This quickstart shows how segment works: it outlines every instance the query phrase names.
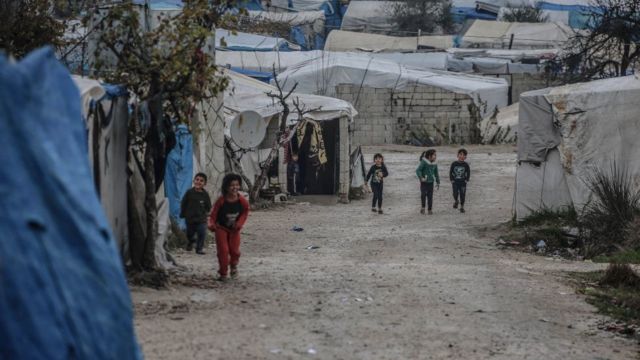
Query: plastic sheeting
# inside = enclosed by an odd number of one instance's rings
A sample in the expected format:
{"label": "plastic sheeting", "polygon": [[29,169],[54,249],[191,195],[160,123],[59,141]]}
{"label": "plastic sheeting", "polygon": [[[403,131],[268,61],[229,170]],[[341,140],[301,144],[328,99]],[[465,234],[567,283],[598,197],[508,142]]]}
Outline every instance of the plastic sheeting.
{"label": "plastic sheeting", "polygon": [[0,233],[4,234],[0,242],[0,280],[2,284],[0,294],[0,359],[142,359],[134,334],[132,306],[119,253],[95,189],[87,156],[87,135],[81,112],[80,95],[68,72],[56,59],[52,49],[39,49],[17,64],[10,64],[4,57],[0,57],[0,121],[3,130],[0,134],[0,142],[9,149],[1,154],[0,180],[2,196],[0,204]]}
{"label": "plastic sheeting", "polygon": [[506,106],[508,101],[508,86],[506,80],[433,70],[421,70],[404,67],[386,60],[369,58],[358,54],[343,54],[333,56],[328,59],[318,58],[298,64],[288,69],[277,77],[285,89],[289,89],[298,83],[297,92],[320,94],[327,96],[335,96],[337,85],[348,84],[378,88],[404,89],[413,85],[428,85],[471,96],[482,111],[484,117],[494,109]]}
{"label": "plastic sheeting", "polygon": [[165,190],[165,194],[169,202],[169,212],[171,217],[179,226],[182,230],[186,230],[186,224],[184,219],[180,218],[180,207],[182,198],[186,192],[190,189],[192,184],[193,164],[193,141],[192,136],[185,124],[176,125],[175,137],[176,135],[176,144],[172,150],[168,154],[166,165],[164,186]]}
{"label": "plastic sheeting", "polygon": [[[279,114],[283,111],[282,106],[267,95],[269,92],[277,94],[277,89],[272,86],[231,71],[225,71],[226,75],[230,78],[230,84],[225,91],[224,100],[225,117],[227,124],[240,112],[248,110],[256,111],[267,121],[274,115]],[[306,117],[315,120],[330,120],[345,116],[351,119],[358,113],[349,102],[343,100],[321,96],[297,93],[293,93],[287,100],[291,110],[289,121],[294,121],[298,119],[298,115],[293,104],[295,98],[308,109],[318,109],[304,115]],[[228,133],[228,126],[226,132]]]}
{"label": "plastic sheeting", "polygon": [[520,23],[498,22],[482,20],[475,20],[463,36],[462,42],[464,47],[508,48],[511,41],[511,35],[513,34],[513,41],[511,45],[511,49],[558,48],[565,44],[568,39],[573,35],[573,30],[566,25],[559,23]]}
{"label": "plastic sheeting", "polygon": [[519,102],[498,110],[498,112],[483,119],[478,126],[479,126],[483,144],[507,144],[516,143],[517,135],[518,118],[519,108]]}
{"label": "plastic sheeting", "polygon": [[388,10],[393,5],[393,1],[351,1],[343,18],[341,29],[353,31],[365,31],[388,32],[397,29]]}
{"label": "plastic sheeting", "polygon": [[[572,204],[579,212],[589,199],[590,192],[585,182],[596,167],[608,171],[614,161],[633,176],[636,184],[640,187],[640,146],[637,141],[640,132],[637,102],[640,97],[640,80],[635,75],[619,78],[594,81],[525,93],[520,98],[518,145],[518,160],[522,163],[540,164],[545,173],[539,178],[525,176],[529,169],[521,165],[518,169],[518,188],[516,192],[516,217],[521,218],[543,205],[550,208],[557,208]],[[567,197],[559,197],[557,193],[566,187]],[[550,157],[554,152],[558,152],[558,162]],[[548,178],[554,179],[550,184]]]}
{"label": "plastic sheeting", "polygon": [[272,37],[238,32],[234,35],[231,31],[222,29],[217,29],[215,33],[216,37],[215,41],[217,50],[242,51],[276,51],[274,50],[285,51],[300,50],[299,46],[291,43],[282,38]]}
{"label": "plastic sheeting", "polygon": [[511,63],[509,59],[491,58],[477,58],[473,57],[458,59],[452,57],[447,60],[448,71],[471,73],[488,74],[514,74],[518,73],[537,74],[544,70],[543,66],[538,64],[529,64]]}
{"label": "plastic sheeting", "polygon": [[[230,66],[232,70],[237,71],[236,67],[247,71],[257,71],[257,74],[246,73],[244,74],[261,80],[268,74],[271,76],[274,66],[277,74],[292,66],[302,62],[320,57],[328,59],[335,54],[342,54],[328,51],[302,51],[298,52],[218,52],[216,55],[216,64],[223,66]],[[376,59],[381,59],[391,61],[403,66],[421,69],[428,69],[447,70],[448,58],[447,53],[439,52],[441,53],[358,53],[358,55]]]}
{"label": "plastic sheeting", "polygon": [[379,52],[404,52],[427,48],[444,49],[451,48],[454,44],[454,37],[447,35],[431,35],[407,37],[399,37],[340,30],[334,30],[329,33],[324,49],[328,51],[356,51]]}

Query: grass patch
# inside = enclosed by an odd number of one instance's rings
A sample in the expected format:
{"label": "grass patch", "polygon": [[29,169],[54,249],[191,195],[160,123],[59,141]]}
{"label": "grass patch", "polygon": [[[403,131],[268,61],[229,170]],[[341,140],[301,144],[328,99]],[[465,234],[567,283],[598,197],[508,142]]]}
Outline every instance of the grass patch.
{"label": "grass patch", "polygon": [[618,331],[623,334],[632,335],[636,332],[635,328],[640,324],[640,276],[636,273],[627,265],[613,264],[605,271],[600,271],[584,273],[570,273],[571,277],[577,282],[578,292],[587,296],[587,302],[598,308],[598,313],[612,317],[614,319],[622,321],[627,325]]}
{"label": "grass patch", "polygon": [[520,221],[514,223],[516,227],[523,227],[538,226],[554,224],[564,226],[574,226],[578,224],[578,215],[573,207],[567,207],[562,209],[556,210],[544,208],[531,213],[531,214]]}
{"label": "grass patch", "polygon": [[594,257],[592,261],[599,263],[608,263],[631,264],[640,264],[640,249],[631,250],[621,251],[617,253],[610,255],[602,255]]}

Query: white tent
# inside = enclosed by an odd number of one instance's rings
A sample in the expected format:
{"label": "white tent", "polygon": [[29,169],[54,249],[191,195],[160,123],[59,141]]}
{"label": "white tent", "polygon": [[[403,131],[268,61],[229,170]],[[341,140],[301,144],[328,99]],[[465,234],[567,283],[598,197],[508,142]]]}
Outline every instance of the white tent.
{"label": "white tent", "polygon": [[[283,8],[289,8],[300,11],[302,10],[307,11],[318,10],[322,8],[326,4],[334,13],[338,10],[333,8],[332,1],[326,0],[271,0],[271,5],[276,7]],[[292,7],[289,7],[289,2],[291,2]]]}
{"label": "white tent", "polygon": [[484,118],[478,125],[480,129],[483,144],[502,144],[515,143],[517,138],[518,115],[519,111],[519,103],[516,103],[499,110],[490,116]]}
{"label": "white tent", "polygon": [[396,27],[391,18],[390,11],[393,1],[351,1],[343,18],[341,29],[355,31],[367,31],[384,32],[393,31]]}
{"label": "white tent", "polygon": [[633,175],[636,185],[640,187],[640,146],[637,140],[640,135],[640,123],[638,119],[638,100],[640,96],[640,79],[636,76],[627,76],[540,90],[521,94],[520,101],[518,139],[518,162],[515,201],[516,218],[522,219],[533,211],[544,207],[556,209],[573,205],[579,212],[589,199],[590,193],[586,181],[596,168],[608,171],[613,161]]}
{"label": "white tent", "polygon": [[256,11],[248,11],[248,15],[251,19],[287,23],[292,26],[296,26],[304,24],[317,23],[323,27],[320,30],[324,29],[325,15],[323,11],[311,11],[289,12],[278,12]]}
{"label": "white tent", "polygon": [[[290,67],[305,61],[321,57],[328,59],[339,53],[315,50],[313,51],[277,52],[248,52],[238,51],[218,52],[215,59],[217,65],[235,67],[253,71],[272,72],[275,65],[276,73],[280,73]],[[446,70],[448,58],[447,53],[358,53],[359,55],[377,59],[383,59],[397,63],[404,66],[420,69],[431,69]]]}
{"label": "white tent", "polygon": [[325,45],[325,50],[332,51],[357,51],[380,52],[388,52],[392,51],[401,52],[415,51],[419,49],[427,48],[446,49],[453,46],[453,36],[445,35],[432,35],[400,37],[340,30],[334,30],[330,32]]}
{"label": "white tent", "polygon": [[272,37],[239,32],[233,34],[232,31],[221,29],[217,29],[215,32],[215,43],[216,49],[221,50],[246,51],[257,51],[294,50],[300,50],[299,46],[291,43],[282,38]]}
{"label": "white tent", "polygon": [[[463,36],[463,47],[509,48],[510,44],[512,49],[525,49],[556,48],[561,47],[573,34],[573,30],[566,25],[561,23],[516,23],[493,21],[479,20],[475,20]],[[513,34],[513,41],[510,40]]]}
{"label": "white tent", "polygon": [[503,79],[491,78],[433,70],[419,70],[405,67],[387,60],[370,58],[359,54],[349,54],[343,53],[326,59],[318,58],[301,63],[290,68],[277,76],[285,89],[289,89],[298,83],[297,91],[304,93],[322,94],[328,96],[336,96],[336,85],[347,84],[377,88],[389,88],[401,90],[413,85],[427,85],[445,89],[457,93],[469,95],[478,104],[483,116],[496,107],[500,108],[507,105],[508,83]]}
{"label": "white tent", "polygon": [[525,59],[548,59],[553,58],[560,53],[560,49],[485,49],[463,48],[450,48],[446,51],[456,57],[466,57],[470,56],[477,57],[486,57],[508,59],[515,62]]}

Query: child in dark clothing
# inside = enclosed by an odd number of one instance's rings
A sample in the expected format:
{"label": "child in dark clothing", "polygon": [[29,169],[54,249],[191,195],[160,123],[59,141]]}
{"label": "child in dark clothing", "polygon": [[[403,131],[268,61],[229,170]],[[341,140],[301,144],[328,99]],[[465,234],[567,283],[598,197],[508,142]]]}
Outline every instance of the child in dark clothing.
{"label": "child in dark clothing", "polygon": [[[203,250],[204,242],[206,235],[206,231],[207,215],[211,209],[211,201],[209,196],[204,187],[207,181],[207,176],[203,173],[199,173],[195,175],[193,182],[194,186],[186,192],[181,201],[181,206],[180,217],[185,219],[187,226],[187,236],[188,242],[187,247],[187,251],[191,251],[195,242],[196,244],[196,253],[201,255],[205,254]],[[193,239],[195,235],[198,239]]]}
{"label": "child in dark clothing", "polygon": [[453,208],[456,209],[460,204],[460,212],[464,214],[465,210],[464,207],[466,195],[466,186],[470,178],[470,167],[466,161],[467,153],[467,149],[459,149],[457,156],[458,160],[451,164],[449,177],[452,184],[454,201]]}
{"label": "child in dark clothing", "polygon": [[[388,172],[384,162],[383,156],[378,153],[374,155],[374,160],[375,164],[371,166],[365,180],[365,184],[371,180],[371,191],[373,192],[372,209],[373,212],[377,212],[379,214],[383,214],[382,206],[383,192],[383,185],[384,177],[388,177]],[[377,210],[375,209],[377,204]]]}
{"label": "child in dark clothing", "polygon": [[209,217],[208,226],[209,230],[214,231],[215,235],[218,261],[219,263],[219,281],[228,281],[227,275],[230,267],[230,274],[232,278],[237,277],[238,273],[237,267],[239,262],[240,252],[240,232],[249,215],[249,202],[239,193],[241,181],[241,177],[236,174],[227,174],[223,179],[221,190],[222,195],[217,200]]}
{"label": "child in dark clothing", "polygon": [[430,149],[423,153],[420,158],[420,164],[416,170],[416,174],[420,181],[421,199],[421,214],[425,214],[425,205],[428,205],[428,214],[432,215],[433,196],[434,184],[435,183],[437,188],[439,188],[440,181],[439,177],[438,168],[436,162],[436,150]]}
{"label": "child in dark clothing", "polygon": [[287,164],[287,186],[289,194],[294,195],[299,195],[301,190],[299,185],[300,179],[300,168],[298,162],[298,156],[297,152],[292,152],[291,156],[291,160]]}

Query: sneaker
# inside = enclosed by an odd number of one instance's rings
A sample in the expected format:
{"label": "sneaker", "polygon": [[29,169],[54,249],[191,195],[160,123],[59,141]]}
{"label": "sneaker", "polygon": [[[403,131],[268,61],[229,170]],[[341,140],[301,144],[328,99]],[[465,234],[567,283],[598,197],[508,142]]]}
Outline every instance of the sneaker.
{"label": "sneaker", "polygon": [[229,278],[228,276],[224,275],[219,275],[216,279],[217,281],[224,282],[228,282]]}
{"label": "sneaker", "polygon": [[433,214],[432,210],[428,210],[428,215],[433,215]]}
{"label": "sneaker", "polygon": [[462,206],[460,209],[460,213],[465,213],[465,210]]}
{"label": "sneaker", "polygon": [[378,209],[378,214],[383,214],[383,210],[382,209]]}
{"label": "sneaker", "polygon": [[188,243],[186,248],[186,252],[187,251],[189,252],[193,250],[193,243]]}
{"label": "sneaker", "polygon": [[207,254],[203,251],[201,250],[200,250],[196,250],[196,254],[203,255]]}
{"label": "sneaker", "polygon": [[455,200],[453,206],[454,209],[457,209],[458,208],[458,204],[459,204],[457,200]]}
{"label": "sneaker", "polygon": [[378,210],[376,208],[372,208],[372,212],[377,212]]}
{"label": "sneaker", "polygon": [[420,213],[424,215],[425,213],[425,209],[423,208],[421,208]]}
{"label": "sneaker", "polygon": [[230,272],[230,276],[233,280],[234,279],[238,277],[238,271],[237,266],[231,266]]}

